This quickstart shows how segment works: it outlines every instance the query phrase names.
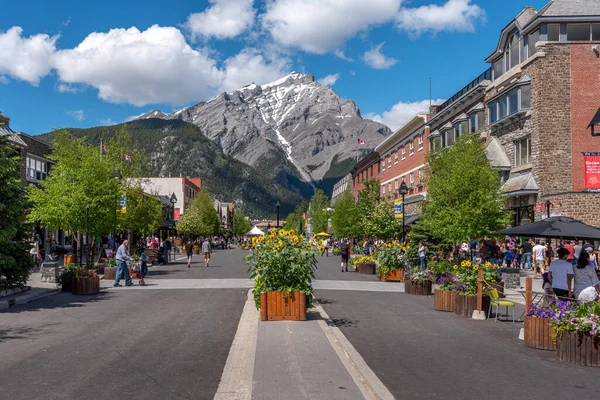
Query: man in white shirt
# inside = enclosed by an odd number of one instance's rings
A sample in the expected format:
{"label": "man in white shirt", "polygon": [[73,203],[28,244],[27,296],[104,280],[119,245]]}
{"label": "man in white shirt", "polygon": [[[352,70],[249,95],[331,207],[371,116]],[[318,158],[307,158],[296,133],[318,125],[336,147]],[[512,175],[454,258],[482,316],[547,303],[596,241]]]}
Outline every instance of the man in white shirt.
{"label": "man in white shirt", "polygon": [[540,276],[543,275],[545,267],[544,262],[545,251],[545,247],[542,243],[541,245],[539,240],[536,240],[533,249],[534,261],[535,259],[534,268],[534,279],[538,279],[538,271],[540,274]]}
{"label": "man in white shirt", "polygon": [[548,277],[550,282],[551,282],[554,293],[559,297],[572,297],[572,284],[574,273],[572,263],[568,262],[567,259],[571,252],[565,248],[561,248],[556,251],[559,259],[552,262],[549,266],[549,273]]}
{"label": "man in white shirt", "polygon": [[125,239],[118,249],[115,257],[117,262],[117,268],[115,281],[113,287],[121,287],[120,283],[121,275],[122,274],[124,275],[126,282],[126,286],[131,286],[132,283],[130,278],[129,271],[126,263],[132,259],[129,255],[128,251],[129,241]]}

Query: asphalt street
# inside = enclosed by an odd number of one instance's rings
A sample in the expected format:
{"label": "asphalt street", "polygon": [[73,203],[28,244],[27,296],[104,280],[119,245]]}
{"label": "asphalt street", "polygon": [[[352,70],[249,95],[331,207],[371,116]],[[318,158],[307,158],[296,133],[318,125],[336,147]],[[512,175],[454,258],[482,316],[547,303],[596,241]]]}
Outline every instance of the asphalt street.
{"label": "asphalt street", "polygon": [[555,360],[554,352],[529,349],[517,338],[522,324],[466,319],[453,314],[434,311],[433,296],[426,297],[407,295],[403,293],[384,293],[349,291],[321,291],[314,291],[327,313],[372,369],[397,399],[560,399],[591,399],[600,396],[600,383],[597,369],[565,365]]}

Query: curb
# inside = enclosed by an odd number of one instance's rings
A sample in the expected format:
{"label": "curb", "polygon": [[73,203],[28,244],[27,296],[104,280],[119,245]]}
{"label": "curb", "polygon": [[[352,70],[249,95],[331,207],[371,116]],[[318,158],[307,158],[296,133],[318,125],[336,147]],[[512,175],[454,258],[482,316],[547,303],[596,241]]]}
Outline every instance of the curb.
{"label": "curb", "polygon": [[59,293],[60,293],[60,289],[49,289],[42,292],[28,294],[28,295],[19,296],[15,297],[14,305],[18,304],[20,305],[29,303],[29,302],[52,295]]}

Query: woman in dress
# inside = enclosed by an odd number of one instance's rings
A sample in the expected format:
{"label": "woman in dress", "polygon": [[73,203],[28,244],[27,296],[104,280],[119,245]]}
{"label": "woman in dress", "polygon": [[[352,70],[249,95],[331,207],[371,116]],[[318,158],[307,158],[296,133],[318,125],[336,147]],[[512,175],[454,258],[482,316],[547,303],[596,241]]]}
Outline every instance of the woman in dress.
{"label": "woman in dress", "polygon": [[577,298],[582,290],[592,286],[600,293],[600,282],[597,276],[594,268],[590,265],[589,260],[589,253],[583,251],[574,269],[574,286],[573,295]]}

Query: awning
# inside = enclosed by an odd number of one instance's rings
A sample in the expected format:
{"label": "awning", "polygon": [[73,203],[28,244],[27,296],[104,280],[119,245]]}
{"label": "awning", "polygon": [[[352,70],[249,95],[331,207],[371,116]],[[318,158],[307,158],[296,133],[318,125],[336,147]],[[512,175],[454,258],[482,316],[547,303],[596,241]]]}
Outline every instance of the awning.
{"label": "awning", "polygon": [[592,120],[588,126],[587,128],[589,128],[593,126],[594,125],[600,125],[600,107],[597,112],[594,116]]}
{"label": "awning", "polygon": [[507,180],[502,187],[501,190],[502,193],[507,196],[511,196],[533,194],[538,193],[539,188],[532,173],[528,173],[521,175],[512,177]]}
{"label": "awning", "polygon": [[409,215],[405,217],[405,222],[404,220],[405,225],[410,225],[414,223],[419,219],[419,215],[417,214],[412,214],[414,215]]}
{"label": "awning", "polygon": [[487,140],[485,150],[486,156],[490,163],[492,167],[501,169],[506,170],[511,168],[511,163],[502,145],[497,137],[493,136]]}

